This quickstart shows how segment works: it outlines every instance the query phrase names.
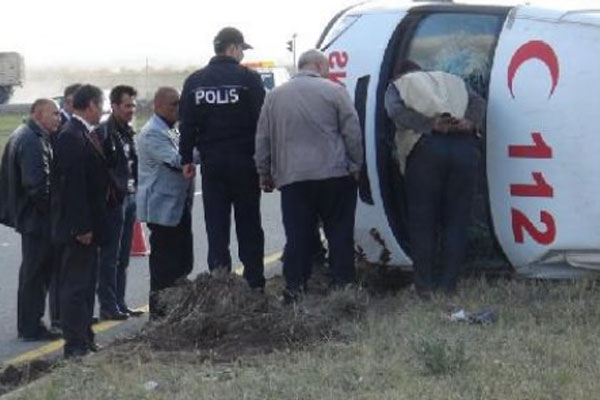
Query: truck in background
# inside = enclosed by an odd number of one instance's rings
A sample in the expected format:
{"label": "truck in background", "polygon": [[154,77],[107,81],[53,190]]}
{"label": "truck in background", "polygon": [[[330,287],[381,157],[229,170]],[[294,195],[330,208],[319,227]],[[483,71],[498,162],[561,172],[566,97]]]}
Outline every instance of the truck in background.
{"label": "truck in background", "polygon": [[0,52],[0,105],[5,104],[9,101],[14,91],[14,86],[22,86],[25,75],[24,61],[23,56],[15,52]]}

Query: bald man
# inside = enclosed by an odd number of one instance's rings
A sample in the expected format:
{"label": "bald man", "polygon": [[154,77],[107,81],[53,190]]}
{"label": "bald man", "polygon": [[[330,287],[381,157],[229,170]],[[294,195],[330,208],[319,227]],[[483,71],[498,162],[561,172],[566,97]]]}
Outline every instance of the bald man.
{"label": "bald man", "polygon": [[314,235],[317,219],[322,219],[329,247],[333,287],[342,287],[355,281],[353,236],[357,191],[356,180],[363,164],[363,151],[360,126],[357,114],[345,88],[328,80],[329,64],[324,54],[316,49],[301,54],[298,65],[299,73],[288,82],[276,88],[267,95],[258,123],[255,159],[262,189],[271,192],[276,186],[281,192],[282,217],[286,235],[286,254],[283,271],[286,282],[283,298],[287,304],[300,300],[310,275],[311,256],[314,252]]}
{"label": "bald man", "polygon": [[53,250],[50,238],[50,171],[53,155],[50,143],[51,136],[55,134],[60,123],[60,115],[58,107],[54,101],[47,99],[38,99],[32,105],[29,119],[12,133],[2,159],[0,189],[3,194],[3,202],[2,223],[15,228],[22,238],[22,261],[19,274],[17,324],[19,337],[27,341],[56,339],[59,334],[48,329],[41,320],[45,310],[45,300],[52,271],[52,260]]}
{"label": "bald man", "polygon": [[165,311],[161,309],[157,301],[158,292],[173,285],[178,279],[186,277],[193,269],[193,242],[191,224],[191,212],[194,190],[193,176],[186,178],[182,173],[182,164],[179,152],[179,133],[175,126],[178,114],[179,95],[176,89],[169,87],[158,88],[154,98],[154,114],[144,126],[137,140],[138,152],[138,175],[137,210],[139,220],[145,222],[150,230],[150,243],[152,250],[149,258],[150,280],[150,317],[154,319],[163,316]]}

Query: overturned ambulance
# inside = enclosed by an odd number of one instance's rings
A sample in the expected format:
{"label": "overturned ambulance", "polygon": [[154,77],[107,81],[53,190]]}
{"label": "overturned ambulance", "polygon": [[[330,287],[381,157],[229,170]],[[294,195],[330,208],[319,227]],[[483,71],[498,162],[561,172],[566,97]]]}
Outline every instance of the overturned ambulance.
{"label": "overturned ambulance", "polygon": [[481,235],[490,237],[489,250],[510,263],[518,273],[531,277],[570,278],[600,273],[600,126],[596,118],[600,109],[600,9],[579,8],[566,1],[562,9],[527,5],[511,7],[470,5],[442,2],[375,1],[349,8],[336,15],[323,32],[318,45],[329,57],[332,79],[345,85],[353,97],[363,127],[366,162],[360,179],[355,238],[358,250],[370,261],[411,268],[402,176],[394,159],[394,127],[383,109],[384,94],[395,66],[405,60],[412,60],[427,70],[439,70],[459,75],[488,102],[483,145],[485,162],[481,166],[481,189],[475,207],[485,211],[475,216],[472,253],[481,247]]}

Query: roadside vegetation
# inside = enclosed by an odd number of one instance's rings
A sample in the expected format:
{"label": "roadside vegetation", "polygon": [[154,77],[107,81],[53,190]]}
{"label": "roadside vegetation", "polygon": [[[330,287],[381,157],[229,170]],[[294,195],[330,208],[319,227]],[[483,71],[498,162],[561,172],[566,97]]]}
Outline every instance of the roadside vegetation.
{"label": "roadside vegetation", "polygon": [[[169,295],[179,305],[163,324],[148,326],[138,337],[125,341],[81,362],[64,365],[29,386],[7,395],[6,399],[278,399],[530,399],[592,399],[600,390],[600,308],[600,289],[594,281],[552,282],[471,279],[463,282],[459,296],[451,298],[437,297],[430,302],[422,302],[403,283],[390,292],[392,278],[385,279],[388,291],[382,296],[372,284],[369,290],[349,290],[327,294],[318,287],[300,306],[284,308],[276,302],[275,294],[281,287],[280,280],[270,281],[264,301],[235,281],[230,290],[221,285],[211,292],[210,278],[204,277],[185,285]],[[485,307],[494,311],[498,321],[487,325],[451,321],[450,315],[460,309],[475,311]]]}
{"label": "roadside vegetation", "polygon": [[16,128],[23,120],[23,115],[16,113],[9,113],[5,114],[0,114],[0,154],[2,154],[3,149],[8,137]]}

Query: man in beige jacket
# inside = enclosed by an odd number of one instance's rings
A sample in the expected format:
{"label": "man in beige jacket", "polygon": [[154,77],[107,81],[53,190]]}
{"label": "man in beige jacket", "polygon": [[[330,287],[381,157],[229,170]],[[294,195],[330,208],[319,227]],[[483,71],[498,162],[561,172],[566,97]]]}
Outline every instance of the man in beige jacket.
{"label": "man in beige jacket", "polygon": [[326,79],[329,73],[328,59],[319,50],[310,50],[301,55],[298,65],[299,71],[289,82],[275,89],[268,94],[262,109],[257,130],[255,159],[262,189],[269,192],[276,187],[281,191],[282,217],[287,239],[284,275],[286,282],[283,301],[294,302],[299,299],[310,273],[311,238],[317,219],[322,219],[329,246],[333,286],[338,287],[354,282],[355,276],[353,245],[353,234],[357,196],[356,181],[363,162],[363,152],[360,127],[357,114],[345,88]]}

